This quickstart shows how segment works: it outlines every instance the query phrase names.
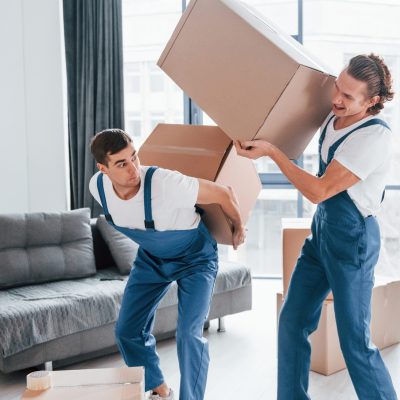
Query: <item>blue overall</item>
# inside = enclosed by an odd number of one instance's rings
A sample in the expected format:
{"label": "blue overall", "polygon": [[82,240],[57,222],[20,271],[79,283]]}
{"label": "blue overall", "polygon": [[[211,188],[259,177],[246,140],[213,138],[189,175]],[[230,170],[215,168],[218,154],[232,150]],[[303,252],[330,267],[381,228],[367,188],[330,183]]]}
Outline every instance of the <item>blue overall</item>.
{"label": "blue overall", "polygon": [[[311,399],[307,394],[311,351],[308,336],[317,329],[323,302],[331,289],[333,293],[335,315],[341,349],[352,381],[359,399],[364,400],[393,400],[397,398],[391,379],[378,350],[370,340],[370,314],[372,290],[374,283],[374,268],[377,262],[380,248],[380,235],[379,226],[374,216],[363,217],[345,190],[319,204],[312,220],[311,235],[306,239],[292,276],[287,295],[279,318],[278,341],[278,400],[294,400]],[[363,127],[378,124],[388,127],[382,120],[374,118],[353,129],[333,144],[329,149],[327,163],[322,162],[321,149],[326,133],[327,127],[333,116],[323,129],[319,144],[319,169],[318,176],[322,176],[340,144],[350,135]]]}
{"label": "blue overall", "polygon": [[151,194],[151,180],[156,167],[150,167],[146,173],[144,181],[145,230],[121,227],[114,224],[108,210],[103,187],[103,175],[99,174],[97,183],[103,209],[108,222],[119,231],[139,244],[138,253],[127,283],[115,332],[118,346],[126,364],[130,366],[145,366],[145,391],[151,390],[164,382],[164,378],[160,368],[155,339],[151,333],[157,307],[173,281],[177,281],[178,291],[178,318],[176,335],[179,364],[181,376],[180,393],[180,400],[200,400],[204,398],[209,360],[207,340],[203,336],[203,326],[208,313],[218,267],[217,244],[201,221],[196,229],[184,230],[156,231],[152,217]]}

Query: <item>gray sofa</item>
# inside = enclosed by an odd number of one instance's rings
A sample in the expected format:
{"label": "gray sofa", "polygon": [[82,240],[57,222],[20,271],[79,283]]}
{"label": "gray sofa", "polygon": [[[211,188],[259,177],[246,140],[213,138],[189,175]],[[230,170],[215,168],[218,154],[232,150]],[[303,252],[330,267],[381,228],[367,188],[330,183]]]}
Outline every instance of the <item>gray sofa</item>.
{"label": "gray sofa", "polygon": [[[38,213],[7,215],[0,215],[0,370],[5,373],[43,364],[48,368],[60,366],[117,351],[114,335],[114,327],[127,278],[137,249],[134,243],[109,226],[103,217],[90,221],[88,208],[60,213]],[[227,315],[251,309],[252,299],[251,275],[249,269],[237,262],[221,261],[210,310],[209,319],[220,319]],[[159,340],[175,335],[177,315],[177,285],[173,284],[157,310],[154,333]]]}

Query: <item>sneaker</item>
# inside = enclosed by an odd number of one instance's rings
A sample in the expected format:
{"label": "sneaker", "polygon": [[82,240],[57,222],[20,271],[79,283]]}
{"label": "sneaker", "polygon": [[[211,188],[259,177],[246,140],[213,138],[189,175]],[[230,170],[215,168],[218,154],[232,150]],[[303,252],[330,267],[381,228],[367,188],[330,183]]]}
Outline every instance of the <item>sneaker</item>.
{"label": "sneaker", "polygon": [[172,389],[170,389],[169,395],[166,397],[162,397],[158,394],[150,394],[149,398],[147,399],[152,400],[174,400],[174,394]]}

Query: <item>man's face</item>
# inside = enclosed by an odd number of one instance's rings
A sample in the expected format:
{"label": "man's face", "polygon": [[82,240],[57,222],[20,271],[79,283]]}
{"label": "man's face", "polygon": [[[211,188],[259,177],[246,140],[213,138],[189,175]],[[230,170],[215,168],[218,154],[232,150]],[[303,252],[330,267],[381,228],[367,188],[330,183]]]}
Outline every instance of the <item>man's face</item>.
{"label": "man's face", "polygon": [[332,101],[332,110],[337,117],[345,117],[358,115],[362,116],[366,113],[368,108],[375,104],[375,98],[369,100],[367,93],[367,84],[354,78],[344,70],[340,74],[335,83],[335,86],[333,90]]}
{"label": "man's face", "polygon": [[140,184],[140,162],[136,151],[131,143],[129,145],[117,153],[108,156],[108,166],[98,163],[97,165],[100,171],[106,174],[112,182],[120,187],[131,188]]}

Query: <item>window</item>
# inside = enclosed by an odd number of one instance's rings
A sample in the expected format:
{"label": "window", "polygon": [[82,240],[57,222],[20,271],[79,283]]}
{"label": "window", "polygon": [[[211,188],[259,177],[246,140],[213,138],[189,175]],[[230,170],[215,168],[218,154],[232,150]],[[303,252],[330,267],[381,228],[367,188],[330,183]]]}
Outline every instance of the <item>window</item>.
{"label": "window", "polygon": [[164,90],[165,75],[162,70],[152,63],[149,64],[150,82],[150,91],[153,92],[163,92]]}
{"label": "window", "polygon": [[381,231],[381,251],[380,256],[376,270],[376,275],[385,275],[393,277],[399,277],[399,265],[398,263],[400,255],[400,206],[400,190],[388,190],[385,195],[385,200],[382,205],[382,209],[378,215],[378,219]]}
{"label": "window", "polygon": [[123,0],[123,32],[125,112],[125,123],[127,131],[134,137],[136,147],[140,146],[151,132],[158,122],[183,123],[183,93],[156,64],[182,13],[182,0],[172,0],[168,1],[154,0],[137,0],[133,1]]}
{"label": "window", "polygon": [[[360,3],[355,1],[341,0],[333,2],[323,2],[312,0],[304,0],[304,45],[310,49],[317,57],[333,68],[337,75],[352,57],[358,54],[368,54],[373,52],[383,57],[392,73],[395,94],[400,92],[400,47],[392,44],[400,40],[400,29],[397,22],[400,17],[400,3],[396,1],[372,1]],[[382,245],[380,259],[375,273],[394,276],[398,263],[400,247],[400,210],[398,206],[400,193],[400,97],[395,95],[394,100],[386,104],[381,116],[389,123],[392,129],[393,155],[386,197],[378,217],[380,222]],[[317,154],[317,140],[313,140],[305,151],[304,158],[304,165],[310,171],[316,171],[318,159]],[[315,207],[304,199],[304,216],[311,216]],[[380,21],[378,30],[376,22]]]}
{"label": "window", "polygon": [[[289,34],[301,39],[306,47],[337,74],[353,55],[374,52],[383,56],[392,72],[394,81],[395,100],[387,104],[382,114],[392,127],[394,153],[386,199],[379,217],[382,229],[382,251],[379,266],[394,269],[400,253],[400,217],[399,213],[400,175],[400,47],[393,44],[400,40],[400,3],[396,0],[359,2],[344,0],[330,1],[308,0],[242,0],[248,6],[265,15]],[[127,128],[135,139],[135,143],[140,145],[159,122],[184,123],[183,92],[155,65],[181,15],[182,1],[140,0],[123,0],[124,34],[125,107]],[[265,184],[247,226],[249,230],[246,244],[237,251],[228,246],[220,246],[220,256],[239,259],[251,267],[253,275],[281,275],[281,217],[312,217],[316,207],[294,189],[271,160],[264,158],[256,162],[256,167]],[[298,162],[309,172],[316,173],[318,168],[318,131]],[[215,124],[204,112],[201,117],[193,119],[194,112],[198,112],[192,102],[192,119],[208,124]],[[303,15],[297,14],[300,9]]]}
{"label": "window", "polygon": [[[316,0],[290,1],[280,2],[269,0],[243,0],[247,4],[265,15],[289,34],[296,35],[299,26],[303,28],[301,36],[306,47],[338,74],[351,57],[357,54],[374,52],[383,56],[393,75],[395,92],[400,93],[400,47],[392,44],[400,39],[400,28],[397,22],[400,17],[400,3],[396,1],[381,2],[377,1],[365,2],[342,0],[321,2]],[[298,192],[278,187],[287,187],[288,182],[271,160],[265,158],[256,161],[256,166],[264,181],[268,183],[259,200],[249,223],[248,243],[244,249],[237,252],[237,257],[250,257],[250,247],[257,256],[249,264],[253,269],[253,274],[275,275],[280,272],[280,265],[275,265],[279,260],[274,253],[273,237],[280,237],[280,224],[271,222],[275,207],[271,199],[266,201],[268,191],[282,192],[281,201],[288,204],[286,197],[288,192]],[[400,225],[396,216],[398,200],[400,185],[400,96],[396,96],[394,101],[388,103],[381,115],[388,121],[392,128],[394,154],[390,174],[389,187],[380,217],[382,226],[383,259],[393,263],[396,256],[396,250],[399,246]],[[319,132],[317,132],[299,161],[300,165],[312,174],[318,171],[318,142]],[[301,195],[292,195],[291,205],[293,217],[311,217],[317,207]],[[303,17],[298,25],[297,11],[299,3],[302,3]],[[265,252],[253,244],[259,239],[265,248]],[[204,113],[203,120],[205,124],[214,124]],[[377,26],[377,21],[385,21],[384,25],[380,22],[378,31],[372,27]],[[266,235],[271,235],[271,242],[263,239]],[[254,224],[253,217],[257,220],[257,229],[253,228]],[[266,208],[262,206],[263,202],[271,203]],[[281,217],[287,217],[283,209]],[[267,231],[261,232],[261,226]]]}
{"label": "window", "polygon": [[281,221],[282,218],[294,218],[297,214],[297,191],[292,189],[285,190],[273,189],[263,189],[260,194],[247,225],[248,232],[246,242],[235,251],[231,246],[225,246],[219,245],[220,259],[235,259],[251,267],[253,276],[279,276],[282,274]]}
{"label": "window", "polygon": [[164,115],[160,113],[155,113],[151,115],[151,130],[152,130],[158,125],[156,124],[162,123],[164,119]]}
{"label": "window", "polygon": [[125,90],[128,94],[135,93],[133,94],[140,93],[140,85],[141,75],[140,70],[141,64],[138,62],[128,62],[124,64],[124,80],[125,78],[124,86]]}
{"label": "window", "polygon": [[140,114],[136,113],[128,113],[126,117],[126,128],[125,128],[127,132],[132,138],[137,139],[135,138],[140,138],[142,134],[141,129],[141,123]]}

